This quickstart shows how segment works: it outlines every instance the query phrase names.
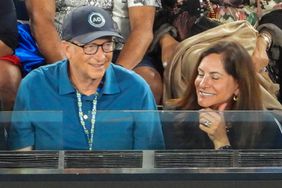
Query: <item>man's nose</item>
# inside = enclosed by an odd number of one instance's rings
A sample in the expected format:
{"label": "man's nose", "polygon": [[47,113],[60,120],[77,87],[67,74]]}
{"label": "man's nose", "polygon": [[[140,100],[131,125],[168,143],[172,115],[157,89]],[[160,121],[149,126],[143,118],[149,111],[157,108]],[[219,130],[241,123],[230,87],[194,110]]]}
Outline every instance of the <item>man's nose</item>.
{"label": "man's nose", "polygon": [[98,47],[97,51],[95,55],[97,59],[104,59],[106,57],[105,53],[102,48],[102,46],[98,46]]}

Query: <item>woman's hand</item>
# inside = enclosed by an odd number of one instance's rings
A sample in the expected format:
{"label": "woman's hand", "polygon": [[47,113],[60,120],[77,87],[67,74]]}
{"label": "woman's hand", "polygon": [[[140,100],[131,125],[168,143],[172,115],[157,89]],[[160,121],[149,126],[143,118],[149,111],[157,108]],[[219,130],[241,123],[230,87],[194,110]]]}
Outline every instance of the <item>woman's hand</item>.
{"label": "woman's hand", "polygon": [[200,120],[199,127],[202,130],[207,133],[214,145],[214,148],[217,149],[223,146],[230,145],[229,139],[227,135],[226,128],[225,120],[222,112],[225,108],[227,104],[224,104],[219,107],[219,111],[216,111],[212,109],[208,108],[207,108],[200,110],[200,114],[199,119]]}

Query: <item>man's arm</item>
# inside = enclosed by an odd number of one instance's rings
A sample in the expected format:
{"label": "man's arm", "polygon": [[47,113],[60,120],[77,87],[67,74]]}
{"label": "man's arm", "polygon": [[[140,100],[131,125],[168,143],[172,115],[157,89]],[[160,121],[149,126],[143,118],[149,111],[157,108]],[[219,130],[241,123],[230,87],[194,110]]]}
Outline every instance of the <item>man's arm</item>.
{"label": "man's arm", "polygon": [[60,39],[54,24],[55,14],[55,0],[25,0],[26,5],[30,19],[31,23],[31,27],[32,33],[35,38],[40,51],[45,58],[47,63],[51,63],[55,62],[64,58],[64,54],[61,47]]}
{"label": "man's arm", "polygon": [[139,6],[137,7],[130,7],[129,10],[129,17],[130,21],[131,31],[127,40],[121,52],[117,61],[117,64],[119,64],[129,69],[131,69],[135,67],[142,59],[146,52],[153,38],[153,25],[155,13],[155,7],[151,6]]}
{"label": "man's arm", "polygon": [[26,79],[27,77],[21,81],[17,94],[17,95],[14,106],[13,111],[11,115],[11,121],[10,125],[7,130],[8,136],[7,135],[7,140],[8,148],[11,150],[25,151],[32,150],[33,146],[35,142],[34,139],[35,137],[34,128],[32,125],[32,119],[31,117],[32,113],[30,113],[32,109],[30,108],[31,100],[30,93],[33,93],[28,91],[32,90],[30,86],[33,82],[29,79]]}
{"label": "man's arm", "polygon": [[13,52],[13,50],[2,41],[0,39],[0,57],[8,55],[11,55]]}
{"label": "man's arm", "polygon": [[[163,149],[165,148],[165,144],[162,130],[162,126],[157,108],[154,97],[150,89],[147,85],[148,84],[143,83],[144,85],[144,90],[138,90],[138,94],[137,95],[140,100],[138,104],[139,105],[134,108],[140,110],[143,112],[134,113],[135,126],[134,129],[134,149],[140,149],[144,150],[145,149],[149,150],[154,149]],[[137,90],[138,86],[136,83],[135,88]]]}

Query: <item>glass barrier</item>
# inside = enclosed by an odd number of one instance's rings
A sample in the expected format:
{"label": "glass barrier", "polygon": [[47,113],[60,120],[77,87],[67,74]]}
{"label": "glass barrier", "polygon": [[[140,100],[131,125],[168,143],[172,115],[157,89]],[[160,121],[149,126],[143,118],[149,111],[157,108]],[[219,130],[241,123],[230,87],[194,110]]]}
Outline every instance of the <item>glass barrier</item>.
{"label": "glass barrier", "polygon": [[[84,114],[81,119],[59,111],[29,112],[0,112],[1,135],[0,168],[26,168],[59,169],[109,168],[160,169],[207,168],[233,168],[250,167],[254,168],[263,167],[274,167],[282,170],[282,111],[228,111],[224,112],[170,111],[158,111],[97,111],[95,116],[88,114]],[[16,151],[20,149],[33,149],[33,151]]]}
{"label": "glass barrier", "polygon": [[166,149],[282,149],[282,143],[281,136],[282,130],[281,121],[282,115],[281,111],[236,111],[216,112],[174,111],[165,111],[160,113],[164,137],[166,144]]}
{"label": "glass barrier", "polygon": [[184,111],[99,111],[94,115],[90,112],[87,114],[83,114],[80,118],[75,115],[64,114],[60,111],[6,112],[0,112],[1,134],[2,142],[7,141],[8,149],[15,150],[24,148],[31,145],[34,150],[152,150],[175,149],[264,149],[282,149],[282,115],[281,111],[238,111],[214,112]]}

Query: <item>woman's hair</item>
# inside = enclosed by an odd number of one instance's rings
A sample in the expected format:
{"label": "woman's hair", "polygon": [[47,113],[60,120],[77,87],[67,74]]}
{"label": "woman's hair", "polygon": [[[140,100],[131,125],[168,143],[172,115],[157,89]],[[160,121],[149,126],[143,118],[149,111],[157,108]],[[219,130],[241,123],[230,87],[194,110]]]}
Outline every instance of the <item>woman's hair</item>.
{"label": "woman's hair", "polygon": [[258,82],[257,83],[255,68],[251,57],[248,53],[245,48],[238,43],[234,41],[222,41],[213,45],[203,52],[200,56],[195,69],[193,72],[191,80],[188,84],[187,88],[182,98],[173,102],[167,103],[177,109],[192,110],[197,110],[201,108],[198,104],[196,90],[194,82],[196,78],[198,73],[197,69],[203,59],[207,56],[211,54],[220,54],[222,57],[222,63],[223,61],[225,71],[230,75],[238,82],[239,91],[238,100],[235,102],[234,100],[230,110],[259,110],[263,109],[261,94]]}

